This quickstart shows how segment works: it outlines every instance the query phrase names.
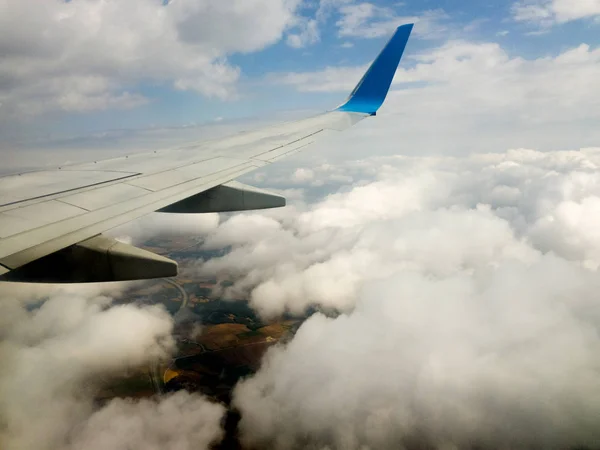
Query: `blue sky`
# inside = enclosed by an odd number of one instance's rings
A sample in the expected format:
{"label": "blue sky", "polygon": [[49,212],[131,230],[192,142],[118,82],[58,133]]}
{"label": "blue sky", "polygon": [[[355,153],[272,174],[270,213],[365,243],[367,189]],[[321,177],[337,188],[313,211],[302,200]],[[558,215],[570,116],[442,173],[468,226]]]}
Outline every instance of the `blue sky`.
{"label": "blue sky", "polygon": [[[598,10],[573,2],[574,13],[564,13],[564,0],[466,2],[458,0],[406,2],[379,0],[364,2],[352,0],[254,0],[255,9],[239,7],[244,3],[231,3],[231,11],[213,5],[211,0],[178,1],[163,5],[151,0],[134,0],[131,7],[119,7],[117,2],[106,0],[97,8],[90,0],[74,0],[61,4],[57,2],[42,16],[22,20],[28,1],[22,2],[22,10],[12,4],[4,18],[7,35],[12,34],[12,48],[0,62],[9,81],[4,93],[0,82],[0,115],[4,112],[2,130],[4,145],[81,135],[114,129],[182,126],[263,115],[276,117],[280,111],[297,110],[316,111],[333,107],[344,99],[347,92],[340,88],[324,88],[314,93],[280,80],[288,74],[307,74],[330,68],[357,68],[372,60],[397,24],[413,20],[417,23],[401,67],[409,69],[417,64],[415,57],[454,42],[497,43],[509,57],[530,60],[554,56],[585,43],[596,49],[599,39]],[[49,40],[47,46],[32,43],[41,24],[49,29],[41,40]],[[203,76],[223,90],[223,94],[213,95],[210,84],[203,87]],[[167,18],[143,29],[141,21],[149,22],[164,12]],[[216,66],[225,66],[227,82],[214,75]],[[363,11],[362,20],[348,22],[358,11]],[[183,71],[186,77],[179,86],[178,78]],[[199,60],[186,65],[185,61],[197,56]],[[537,7],[533,15],[524,8]],[[21,73],[30,64],[32,73]],[[164,44],[164,48],[153,52],[153,48]],[[306,31],[312,21],[312,35]],[[89,47],[75,44],[89,41]],[[295,45],[292,36],[301,36]],[[90,26],[97,26],[93,33],[89,32]],[[80,92],[72,86],[82,85]],[[76,67],[83,59],[84,67]]]}

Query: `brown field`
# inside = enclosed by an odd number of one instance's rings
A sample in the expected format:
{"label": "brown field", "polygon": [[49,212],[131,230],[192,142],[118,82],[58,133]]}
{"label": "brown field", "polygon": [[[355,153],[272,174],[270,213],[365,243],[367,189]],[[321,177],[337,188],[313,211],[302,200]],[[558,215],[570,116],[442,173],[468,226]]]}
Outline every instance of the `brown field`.
{"label": "brown field", "polygon": [[245,326],[246,325],[233,323],[226,323],[218,325],[208,326],[203,329],[202,335],[197,338],[196,342],[205,346],[209,350],[215,350],[232,346],[238,344],[240,341],[238,335],[251,331]]}
{"label": "brown field", "polygon": [[154,395],[155,391],[151,381],[147,366],[142,368],[132,369],[118,376],[108,378],[100,380],[98,392],[95,397],[97,401],[102,402],[107,401],[115,397],[124,397],[139,398],[148,397]]}

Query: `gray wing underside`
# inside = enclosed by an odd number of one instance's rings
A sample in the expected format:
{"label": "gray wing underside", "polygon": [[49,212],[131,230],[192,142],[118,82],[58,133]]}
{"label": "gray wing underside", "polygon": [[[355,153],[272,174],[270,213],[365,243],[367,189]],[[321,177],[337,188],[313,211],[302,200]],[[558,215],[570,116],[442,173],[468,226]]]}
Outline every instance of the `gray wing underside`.
{"label": "gray wing underside", "polygon": [[[346,129],[368,115],[359,113],[334,111],[307,119],[283,124],[214,141],[189,145],[175,149],[138,154],[107,160],[0,178],[0,275],[9,273],[40,259],[82,242],[98,247],[105,258],[108,247],[115,254],[118,248],[124,258],[138,258],[150,264],[153,255],[137,255],[138,249],[128,249],[115,243],[98,242],[90,239],[112,228],[157,210],[178,212],[185,207],[189,212],[235,210],[257,207],[282,206],[275,195],[269,203],[269,195],[258,190],[230,183],[235,178],[304,149],[316,141]],[[97,274],[96,279],[88,280],[84,277],[75,281],[105,281],[101,278],[127,279],[140,277],[138,273],[124,276],[112,273],[108,275]],[[214,193],[211,201],[197,195],[208,191],[218,194],[215,202]],[[167,275],[159,270],[158,277]],[[245,208],[243,199],[250,203]],[[149,269],[146,275],[153,276]],[[103,270],[98,266],[96,272]]]}

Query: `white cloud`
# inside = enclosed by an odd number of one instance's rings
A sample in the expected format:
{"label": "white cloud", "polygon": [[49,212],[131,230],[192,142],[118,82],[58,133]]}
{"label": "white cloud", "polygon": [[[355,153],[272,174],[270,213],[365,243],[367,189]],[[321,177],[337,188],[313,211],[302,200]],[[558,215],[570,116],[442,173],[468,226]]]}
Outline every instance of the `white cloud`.
{"label": "white cloud", "polygon": [[513,5],[512,10],[514,19],[518,21],[531,22],[543,26],[549,26],[585,18],[596,17],[600,15],[600,0],[524,0],[518,2]]}
{"label": "white cloud", "polygon": [[74,450],[79,449],[102,450],[106,449],[125,450],[135,448],[156,449],[165,447],[184,450],[201,449],[208,449],[221,438],[223,433],[219,424],[225,409],[220,405],[211,403],[197,395],[181,391],[175,394],[158,399],[144,399],[137,401],[126,399],[118,399],[114,400],[91,416],[74,439],[70,447]]}
{"label": "white cloud", "polygon": [[399,26],[408,23],[415,23],[414,34],[421,37],[436,38],[441,36],[446,29],[442,22],[448,17],[442,10],[431,10],[417,16],[404,16],[397,14],[394,8],[378,6],[372,3],[364,2],[345,5],[339,8],[340,17],[336,24],[338,28],[338,37],[345,37],[376,38],[389,35]]}
{"label": "white cloud", "polygon": [[[600,50],[585,44],[569,49],[554,57],[527,59],[511,56],[500,44],[451,41],[442,46],[416,55],[408,49],[405,59],[394,80],[394,86],[376,119],[364,123],[346,133],[347,141],[342,153],[365,156],[376,148],[378,154],[398,152],[397,140],[402,142],[401,153],[415,154],[419,152],[452,153],[476,152],[483,148],[492,151],[501,151],[506,148],[527,146],[552,149],[595,145],[600,137],[600,132],[594,124],[600,119]],[[365,66],[353,67],[331,67],[315,72],[272,74],[271,79],[296,87],[301,91],[332,91],[349,92],[364,72]],[[398,131],[392,137],[389,132],[390,128]]]}
{"label": "white cloud", "polygon": [[[295,22],[292,26],[292,30],[287,37],[287,43],[290,47],[297,48],[303,48],[315,44],[321,40],[321,32],[319,28],[329,20],[332,15],[345,5],[352,4],[355,0],[319,0],[313,18],[302,16],[298,16]],[[311,3],[304,3],[305,7]]]}
{"label": "white cloud", "polygon": [[296,170],[292,176],[292,181],[302,183],[313,180],[315,175],[314,176],[314,172],[310,169],[304,168],[300,168]]}
{"label": "white cloud", "polygon": [[[205,241],[208,248],[232,246],[230,254],[205,262],[199,270],[235,281],[229,292],[237,299],[250,293],[251,305],[265,316],[302,311],[309,305],[343,312],[336,319],[315,315],[304,324],[290,344],[271,350],[257,375],[241,383],[235,390],[235,403],[242,413],[241,432],[247,444],[272,448],[395,448],[420,444],[437,449],[480,445],[487,448],[567,448],[592,445],[600,439],[595,419],[600,412],[599,384],[600,316],[597,299],[600,256],[600,148],[573,151],[542,152],[524,149],[462,157],[378,157],[341,164],[319,165],[310,157],[311,178],[329,183],[334,192],[316,203],[272,212],[236,214],[222,223]],[[335,182],[341,174],[351,178],[352,189],[339,191],[336,187],[349,181]],[[270,169],[272,180],[287,169]]]}
{"label": "white cloud", "polygon": [[35,0],[18,1],[0,0],[0,26],[5,37],[0,45],[0,113],[4,116],[30,116],[49,111],[84,111],[112,108],[130,108],[149,101],[133,89],[143,83],[171,85],[177,89],[192,90],[209,97],[229,98],[235,95],[235,84],[239,76],[239,69],[228,62],[226,56],[231,53],[257,51],[279,40],[287,27],[295,22],[295,11],[300,0],[238,0],[226,3],[210,0],[174,1],[165,6],[160,1],[134,0],[125,3],[109,0],[52,1],[41,5]]}
{"label": "white cloud", "polygon": [[[298,18],[295,25],[296,29],[294,33],[288,35],[287,44],[295,48],[301,48],[320,41],[320,32],[319,27],[328,21],[334,14],[338,17],[335,24],[339,38],[377,38],[390,35],[399,25],[410,23],[417,23],[414,34],[423,38],[440,38],[447,29],[443,22],[449,17],[441,10],[428,10],[419,15],[409,16],[399,15],[394,8],[378,6],[368,2],[356,2],[352,0],[320,0],[312,20],[306,17]],[[342,45],[347,48],[352,45],[349,41]],[[395,7],[402,6],[396,3]]]}
{"label": "white cloud", "polygon": [[[287,44],[294,48],[302,48],[319,42],[321,37],[320,32],[320,27],[326,23],[334,13],[338,11],[340,7],[354,2],[354,0],[319,0],[313,18],[302,16],[298,16],[295,22],[292,26],[292,30],[287,37]],[[312,5],[309,3],[304,3],[305,6]]]}
{"label": "white cloud", "polygon": [[[352,190],[335,194],[310,207],[284,210],[266,215],[239,214],[226,221],[207,237],[205,245],[211,248],[234,246],[226,256],[208,261],[201,266],[202,272],[232,277],[237,281],[225,294],[238,298],[250,295],[253,306],[265,315],[279,314],[287,308],[298,313],[313,303],[344,310],[352,308],[359,288],[367,280],[380,278],[402,270],[415,270],[435,276],[446,276],[483,267],[491,267],[510,261],[530,263],[549,251],[594,269],[600,262],[600,237],[596,218],[600,209],[596,198],[600,196],[600,182],[596,170],[600,163],[600,151],[592,149],[586,151],[541,153],[530,150],[515,150],[502,154],[475,155],[467,158],[421,158],[394,157],[369,160],[350,166],[342,179],[339,164],[330,174],[327,166],[311,171],[311,178],[339,185],[356,182]],[[373,178],[373,173],[378,180],[374,182],[361,182]]]}
{"label": "white cloud", "polygon": [[129,243],[140,244],[152,237],[159,236],[165,237],[202,235],[210,232],[217,228],[219,221],[219,215],[215,213],[199,214],[153,213],[152,213],[134,221],[109,230],[106,234],[121,241]]}
{"label": "white cloud", "polygon": [[[435,449],[483,447],[521,449],[535,448],[556,449],[584,447],[591,448],[600,440],[596,419],[600,413],[598,355],[600,343],[597,332],[600,321],[597,304],[598,277],[564,261],[550,256],[531,266],[504,264],[492,272],[472,276],[457,274],[439,279],[417,273],[404,272],[365,287],[354,311],[331,320],[317,313],[304,323],[289,346],[271,349],[257,375],[239,384],[235,392],[235,403],[242,413],[241,430],[245,443],[277,449],[302,448],[344,448],[348,449],[429,448]],[[339,282],[332,276],[329,283]]]}
{"label": "white cloud", "polygon": [[126,449],[134,447],[157,448],[164,446],[183,449],[206,448],[223,436],[220,424],[224,411],[220,405],[211,404],[203,397],[184,393],[158,399],[134,400],[113,400],[101,406],[94,401],[99,386],[109,378],[171,356],[175,346],[171,334],[173,321],[161,306],[111,305],[111,297],[121,295],[130,284],[115,284],[63,286],[4,283],[0,285],[0,352],[3,362],[0,373],[0,440],[4,447],[30,450],[101,449],[105,448]]}
{"label": "white cloud", "polygon": [[340,10],[342,16],[337,23],[337,24],[340,29],[340,34],[342,36],[355,34],[355,30],[374,16],[376,10],[376,6],[370,3],[359,3],[361,4],[356,4],[345,6]]}
{"label": "white cloud", "polygon": [[355,3],[355,0],[320,0],[315,16],[317,20],[322,22],[328,19],[336,12],[342,7],[346,5]]}
{"label": "white cloud", "polygon": [[350,92],[363,75],[368,66],[360,66],[358,67],[328,67],[320,71],[314,72],[304,72],[280,74],[273,74],[269,77],[275,82],[296,87],[299,92]]}
{"label": "white cloud", "polygon": [[287,44],[294,48],[302,48],[319,42],[320,36],[317,19],[305,19],[296,27],[300,28],[296,34],[288,34],[287,39]]}
{"label": "white cloud", "polygon": [[[491,448],[561,448],[591,445],[599,439],[595,418],[600,412],[597,394],[600,315],[597,305],[597,268],[600,261],[600,179],[600,148],[575,151],[542,152],[524,149],[462,157],[378,157],[341,164],[321,164],[308,154],[309,167],[297,169],[291,178],[284,165],[272,167],[267,181],[304,183],[319,180],[332,187],[351,183],[354,187],[333,194],[312,205],[301,204],[272,212],[233,214],[210,232],[204,244],[209,248],[232,247],[231,253],[203,264],[201,272],[235,280],[230,292],[237,298],[251,293],[252,306],[265,315],[302,311],[315,303],[325,310],[340,310],[344,313],[332,320],[317,314],[306,323],[289,345],[271,351],[258,374],[236,387],[235,402],[242,414],[241,431],[246,443],[274,448],[387,448],[423,443],[432,448],[462,447],[473,443]],[[399,131],[388,128],[387,140]]]}

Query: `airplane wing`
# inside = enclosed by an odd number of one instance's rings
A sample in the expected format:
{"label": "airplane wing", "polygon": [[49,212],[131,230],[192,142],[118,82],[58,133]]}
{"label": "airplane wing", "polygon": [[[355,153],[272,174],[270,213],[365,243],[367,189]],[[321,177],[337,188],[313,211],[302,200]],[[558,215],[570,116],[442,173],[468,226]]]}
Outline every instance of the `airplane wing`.
{"label": "airplane wing", "polygon": [[223,139],[162,151],[157,151],[27,173],[0,177],[0,279],[11,281],[46,282],[84,282],[115,281],[173,276],[177,274],[177,264],[169,259],[106,237],[102,233],[112,228],[152,212],[196,213],[256,209],[285,206],[285,198],[235,181],[237,177],[304,149],[323,137],[333,135],[376,113],[386,96],[413,26],[409,24],[399,27],[344,103],[334,110],[307,119],[283,124]]}

